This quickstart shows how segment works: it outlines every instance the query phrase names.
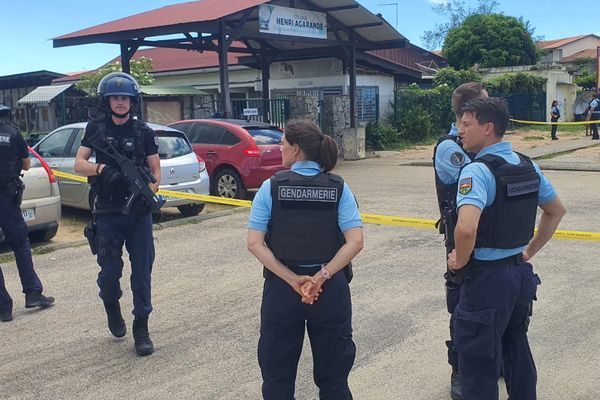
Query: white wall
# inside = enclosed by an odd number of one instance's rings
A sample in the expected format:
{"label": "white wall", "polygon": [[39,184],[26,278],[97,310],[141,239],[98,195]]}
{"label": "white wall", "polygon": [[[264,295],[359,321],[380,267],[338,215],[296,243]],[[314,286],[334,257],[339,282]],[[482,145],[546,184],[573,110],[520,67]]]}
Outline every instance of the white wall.
{"label": "white wall", "polygon": [[379,86],[379,118],[386,118],[390,112],[391,113],[393,109],[394,91],[394,80],[393,76],[373,75],[357,75],[357,86]]}
{"label": "white wall", "polygon": [[584,50],[593,48],[594,50],[598,46],[600,46],[600,39],[596,38],[592,36],[588,36],[583,38],[567,44],[560,47],[562,50],[562,57],[566,57],[576,53]]}

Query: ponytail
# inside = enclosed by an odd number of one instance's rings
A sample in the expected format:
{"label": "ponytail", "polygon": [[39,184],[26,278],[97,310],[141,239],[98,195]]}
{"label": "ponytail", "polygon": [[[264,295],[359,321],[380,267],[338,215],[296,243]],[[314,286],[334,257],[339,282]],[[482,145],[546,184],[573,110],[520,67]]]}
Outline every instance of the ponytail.
{"label": "ponytail", "polygon": [[316,124],[309,120],[290,120],[285,127],[285,135],[286,139],[291,145],[298,144],[303,151],[308,160],[317,162],[324,172],[330,172],[335,166],[337,162],[339,151],[336,141],[330,136],[324,135]]}

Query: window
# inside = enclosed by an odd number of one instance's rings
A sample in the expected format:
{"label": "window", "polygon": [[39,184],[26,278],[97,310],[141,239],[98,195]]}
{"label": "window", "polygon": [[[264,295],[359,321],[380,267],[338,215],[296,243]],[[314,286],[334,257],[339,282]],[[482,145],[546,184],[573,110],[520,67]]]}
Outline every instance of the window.
{"label": "window", "polygon": [[234,145],[240,142],[240,140],[236,135],[231,132],[227,130],[225,130],[224,134],[221,140],[221,144],[224,145]]}
{"label": "window", "polygon": [[362,122],[366,122],[378,119],[379,115],[378,110],[378,86],[373,86],[371,87],[357,87],[357,96],[356,101],[357,109],[356,113],[357,115],[357,119]]}
{"label": "window", "polygon": [[76,157],[76,155],[81,144],[82,139],[84,131],[83,129],[78,129],[73,142],[70,149],[69,153],[67,157]]}
{"label": "window", "polygon": [[63,157],[65,153],[65,149],[73,129],[69,128],[70,129],[64,129],[57,131],[45,140],[41,142],[37,148],[37,152],[44,158],[57,157]]}
{"label": "window", "polygon": [[176,132],[162,132],[156,136],[158,148],[159,159],[170,159],[192,153],[193,150],[183,135]]}
{"label": "window", "polygon": [[244,129],[246,129],[254,139],[257,145],[267,145],[280,144],[282,137],[282,133],[278,130],[271,128],[266,128],[248,127]]}
{"label": "window", "polygon": [[192,143],[203,144],[221,144],[221,139],[225,132],[224,128],[214,125],[202,123],[194,123],[191,128],[185,132],[188,133],[188,137]]}

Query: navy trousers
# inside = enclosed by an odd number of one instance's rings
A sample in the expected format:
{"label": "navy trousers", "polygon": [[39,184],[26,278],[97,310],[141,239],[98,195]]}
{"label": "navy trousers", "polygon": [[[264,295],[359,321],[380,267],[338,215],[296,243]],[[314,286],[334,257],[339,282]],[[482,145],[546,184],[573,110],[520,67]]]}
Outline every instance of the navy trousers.
{"label": "navy trousers", "polygon": [[460,294],[460,285],[451,282],[446,279],[446,299],[447,309],[450,314],[450,340],[446,341],[446,345],[448,349],[448,362],[451,366],[453,371],[458,371],[459,359],[458,355],[454,348],[454,311],[458,303]]}
{"label": "navy trousers", "polygon": [[455,347],[459,355],[459,373],[464,400],[489,400],[498,399],[499,394],[498,385],[499,374],[502,367],[510,400],[536,400],[537,372],[528,342],[527,333],[529,319],[539,280],[534,274],[531,264],[520,261],[506,263],[473,268],[473,277],[469,282],[462,284],[459,302],[454,313],[454,333]]}
{"label": "navy trousers", "polygon": [[[32,258],[31,249],[28,236],[28,229],[23,217],[20,206],[16,205],[12,198],[1,192],[0,193],[0,226],[5,236],[6,243],[12,248],[15,258],[18,271],[23,289],[23,293],[27,293],[35,291],[43,292],[43,287],[39,278],[34,269]],[[6,289],[5,284],[4,277],[0,268],[0,309],[5,310],[12,310],[12,299]]]}
{"label": "navy trousers", "polygon": [[[348,383],[348,377],[355,358],[356,348],[352,339],[351,306],[350,290],[345,276],[340,271],[324,284],[320,298],[312,305],[303,304],[299,295],[283,280],[272,274],[265,279],[261,312],[261,328],[258,349],[258,358],[263,380],[262,392],[264,400],[293,400],[298,363],[302,349],[306,327],[311,345],[314,364],[313,374],[315,382],[319,389],[319,399],[324,400],[347,400],[352,398]],[[320,268],[290,267],[295,272],[302,275],[314,275]]]}
{"label": "navy trousers", "polygon": [[105,303],[111,303],[119,300],[122,295],[120,284],[123,269],[122,248],[124,243],[128,252],[131,265],[131,271],[130,282],[133,294],[133,315],[138,318],[145,318],[152,312],[151,295],[151,273],[155,254],[152,231],[152,218],[150,214],[140,218],[119,214],[97,214],[96,219],[96,229],[98,254],[97,259],[100,269],[97,280],[100,290],[99,295]]}

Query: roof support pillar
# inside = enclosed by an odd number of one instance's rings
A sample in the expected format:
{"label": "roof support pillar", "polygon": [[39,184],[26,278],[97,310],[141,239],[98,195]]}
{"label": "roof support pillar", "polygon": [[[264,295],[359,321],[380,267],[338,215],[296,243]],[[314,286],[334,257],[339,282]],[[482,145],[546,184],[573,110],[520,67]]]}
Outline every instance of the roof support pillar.
{"label": "roof support pillar", "polygon": [[128,74],[130,74],[130,64],[131,54],[128,47],[126,43],[122,43],[120,44],[121,56],[121,66],[122,72],[124,72]]}
{"label": "roof support pillar", "polygon": [[356,79],[356,49],[355,45],[352,45],[349,50],[349,58],[348,62],[350,79],[349,97],[350,103],[350,128],[356,128],[356,96],[357,92],[356,88],[357,84]]}
{"label": "roof support pillar", "polygon": [[270,61],[268,57],[262,57],[261,68],[262,78],[262,86],[263,110],[263,122],[269,122],[269,103],[268,101],[270,97],[269,78],[270,80]]}
{"label": "roof support pillar", "polygon": [[219,57],[220,79],[221,99],[223,103],[223,118],[232,118],[232,112],[231,99],[230,95],[227,52],[228,52],[229,44],[227,40],[224,21],[219,21],[219,28],[218,53]]}

